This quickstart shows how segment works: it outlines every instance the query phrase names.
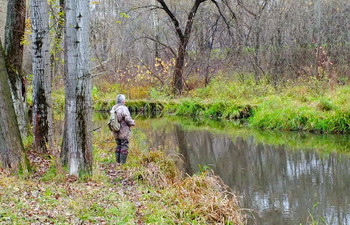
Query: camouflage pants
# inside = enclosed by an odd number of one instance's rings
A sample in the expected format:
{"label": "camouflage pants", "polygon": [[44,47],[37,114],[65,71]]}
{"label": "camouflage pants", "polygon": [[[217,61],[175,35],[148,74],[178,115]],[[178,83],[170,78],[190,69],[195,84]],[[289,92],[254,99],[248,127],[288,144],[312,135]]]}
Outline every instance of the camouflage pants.
{"label": "camouflage pants", "polygon": [[129,144],[129,140],[127,139],[116,139],[117,146],[116,151],[116,153],[127,154],[128,154]]}
{"label": "camouflage pants", "polygon": [[126,161],[129,145],[128,147],[129,141],[128,139],[116,139],[117,144],[116,151],[116,162],[124,164]]}

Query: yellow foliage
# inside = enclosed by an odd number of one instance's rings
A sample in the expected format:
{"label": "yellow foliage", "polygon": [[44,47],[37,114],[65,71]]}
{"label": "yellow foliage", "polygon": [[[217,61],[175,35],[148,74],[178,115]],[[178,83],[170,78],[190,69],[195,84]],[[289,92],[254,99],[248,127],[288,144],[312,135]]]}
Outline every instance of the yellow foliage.
{"label": "yellow foliage", "polygon": [[30,43],[30,36],[32,33],[31,26],[31,22],[30,18],[26,18],[25,23],[25,31],[21,39],[21,45],[29,45]]}

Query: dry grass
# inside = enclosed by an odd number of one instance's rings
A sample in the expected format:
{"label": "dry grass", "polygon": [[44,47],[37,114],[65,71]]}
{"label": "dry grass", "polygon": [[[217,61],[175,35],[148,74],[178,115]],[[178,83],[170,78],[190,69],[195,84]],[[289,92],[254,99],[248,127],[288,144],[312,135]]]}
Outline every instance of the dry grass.
{"label": "dry grass", "polygon": [[188,207],[192,207],[195,213],[199,215],[204,215],[206,221],[210,223],[221,224],[245,224],[245,217],[242,215],[237,198],[234,194],[226,191],[227,187],[222,182],[220,178],[216,176],[211,172],[204,172],[204,173],[190,177],[188,177],[181,181],[174,184],[178,197],[184,199]]}
{"label": "dry grass", "polygon": [[63,168],[57,168],[55,157],[49,160],[37,154],[31,154],[30,161],[36,169],[33,175],[26,178],[22,178],[8,175],[0,171],[0,224],[7,224],[246,224],[245,217],[240,208],[236,197],[227,191],[227,188],[218,177],[208,171],[192,176],[185,176],[178,170],[173,159],[160,150],[151,151],[142,144],[144,139],[141,132],[134,132],[134,136],[131,141],[130,152],[127,164],[121,166],[115,164],[114,153],[115,142],[108,131],[101,129],[94,137],[94,157],[93,176],[77,179],[66,174]]}

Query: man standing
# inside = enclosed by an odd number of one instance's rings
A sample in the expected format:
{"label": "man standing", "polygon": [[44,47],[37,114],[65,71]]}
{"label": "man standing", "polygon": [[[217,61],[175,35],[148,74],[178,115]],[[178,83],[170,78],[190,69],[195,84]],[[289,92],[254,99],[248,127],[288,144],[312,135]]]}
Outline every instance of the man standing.
{"label": "man standing", "polygon": [[116,114],[116,118],[120,124],[120,128],[118,132],[113,131],[113,134],[115,138],[117,144],[116,151],[116,159],[117,163],[120,163],[125,164],[127,159],[128,151],[129,145],[128,147],[131,131],[130,127],[135,126],[135,122],[134,121],[131,117],[130,113],[128,109],[125,105],[125,101],[126,101],[125,95],[119,94],[117,97],[117,103],[112,109]]}

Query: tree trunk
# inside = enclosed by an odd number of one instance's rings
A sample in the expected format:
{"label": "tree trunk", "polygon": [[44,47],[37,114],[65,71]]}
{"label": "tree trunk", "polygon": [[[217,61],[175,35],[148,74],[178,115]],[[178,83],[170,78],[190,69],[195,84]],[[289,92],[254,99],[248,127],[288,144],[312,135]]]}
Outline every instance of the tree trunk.
{"label": "tree trunk", "polygon": [[215,36],[217,31],[218,25],[218,24],[220,17],[217,17],[216,21],[213,27],[212,28],[213,31],[212,32],[209,44],[206,44],[205,50],[206,50],[205,52],[207,56],[206,62],[205,75],[204,85],[206,88],[209,84],[211,77],[210,78],[211,56],[212,52],[216,36]]}
{"label": "tree trunk", "polygon": [[26,158],[19,130],[15,112],[12,102],[11,93],[8,81],[8,77],[5,62],[1,40],[0,41],[0,144],[0,167],[8,169],[15,171],[23,172],[29,169]]}
{"label": "tree trunk", "polygon": [[180,44],[178,51],[178,53],[175,64],[175,68],[173,78],[173,87],[174,87],[173,91],[175,95],[180,95],[182,94],[183,86],[183,72],[185,61],[186,47],[184,44]]}
{"label": "tree trunk", "polygon": [[26,0],[14,0],[12,1],[8,1],[7,11],[7,15],[5,31],[5,48],[6,66],[10,82],[11,92],[18,123],[22,138],[25,138],[27,135],[27,119],[25,111],[25,81],[24,77],[22,73],[23,51],[23,45],[21,44],[21,40],[24,34],[25,26],[26,4]]}
{"label": "tree trunk", "polygon": [[49,44],[49,25],[48,4],[46,0],[31,0],[31,12],[32,28],[33,32],[32,36],[33,46],[33,77],[34,75],[33,84],[33,115],[34,137],[34,146],[37,151],[45,153],[48,152],[48,148],[52,142],[52,116],[51,93],[50,57]]}
{"label": "tree trunk", "polygon": [[64,164],[68,165],[69,173],[76,175],[83,173],[87,173],[91,174],[92,170],[92,151],[91,128],[91,94],[92,84],[89,63],[90,50],[89,47],[89,36],[90,32],[89,19],[89,1],[67,0],[65,4],[66,19],[65,30],[65,82],[66,94],[64,139],[61,154],[61,158]]}

